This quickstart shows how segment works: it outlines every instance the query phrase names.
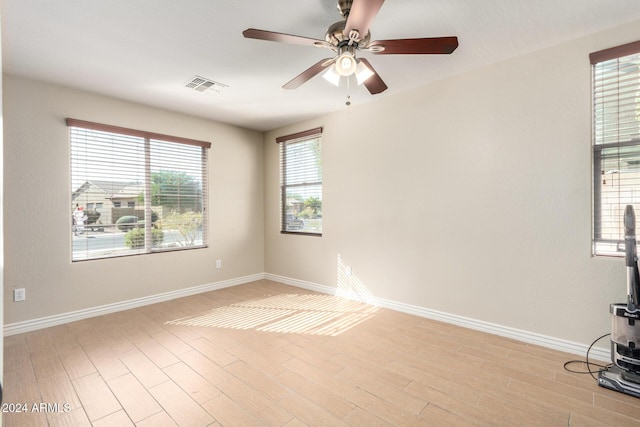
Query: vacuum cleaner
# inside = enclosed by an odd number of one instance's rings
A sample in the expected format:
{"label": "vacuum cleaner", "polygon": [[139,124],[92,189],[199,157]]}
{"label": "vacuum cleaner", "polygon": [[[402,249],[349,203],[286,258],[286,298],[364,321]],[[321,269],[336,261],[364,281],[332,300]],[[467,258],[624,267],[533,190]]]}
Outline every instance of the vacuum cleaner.
{"label": "vacuum cleaner", "polygon": [[624,215],[625,239],[625,258],[627,277],[627,302],[610,304],[611,336],[610,334],[611,358],[613,364],[599,372],[598,382],[600,386],[640,398],[640,271],[636,248],[635,223],[635,214],[632,206],[627,204]]}

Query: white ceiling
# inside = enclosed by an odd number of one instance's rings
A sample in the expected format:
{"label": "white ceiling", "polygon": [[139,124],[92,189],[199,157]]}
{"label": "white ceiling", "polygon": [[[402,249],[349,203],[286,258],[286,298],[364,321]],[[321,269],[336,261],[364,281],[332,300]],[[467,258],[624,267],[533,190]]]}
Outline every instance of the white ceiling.
{"label": "white ceiling", "polygon": [[[2,59],[4,73],[86,90],[262,131],[346,108],[347,87],[335,88],[318,75],[296,90],[284,90],[281,86],[322,58],[331,57],[330,50],[243,38],[242,30],[253,28],[323,39],[327,27],[340,19],[335,0],[59,0],[2,0]],[[628,22],[640,19],[640,0],[387,0],[371,26],[372,40],[423,37],[458,36],[460,47],[451,55],[375,55],[363,52],[389,87],[385,93],[371,96],[363,87],[351,87],[352,105],[369,102],[434,81]],[[185,86],[196,74],[227,85],[220,93],[189,90]]]}

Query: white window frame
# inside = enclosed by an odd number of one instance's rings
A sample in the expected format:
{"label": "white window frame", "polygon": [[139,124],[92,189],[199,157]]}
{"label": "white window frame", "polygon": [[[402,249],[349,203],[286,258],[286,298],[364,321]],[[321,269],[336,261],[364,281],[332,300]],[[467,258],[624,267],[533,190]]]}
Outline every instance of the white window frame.
{"label": "white window frame", "polygon": [[640,41],[594,52],[589,55],[592,68],[593,108],[592,158],[593,168],[593,208],[592,253],[597,256],[624,256],[624,222],[623,217],[626,205],[633,205],[636,213],[640,211]]}
{"label": "white window frame", "polygon": [[[321,127],[276,138],[277,142],[280,146],[280,233],[285,234],[290,234],[314,236],[322,237],[322,193],[323,189],[322,168],[322,128]],[[294,192],[297,198],[303,198],[297,201],[299,206],[292,206],[292,199],[287,196]],[[304,201],[312,201],[311,206],[301,205]],[[297,152],[298,156],[294,157],[293,152]]]}
{"label": "white window frame", "polygon": [[[66,122],[70,130],[71,168],[71,186],[76,187],[83,181],[88,188],[91,180],[98,181],[97,176],[111,176],[116,179],[129,175],[127,169],[135,169],[140,179],[134,188],[142,195],[144,202],[138,217],[145,222],[140,225],[132,225],[131,229],[144,229],[144,236],[139,236],[138,243],[128,248],[121,234],[116,240],[115,234],[123,229],[114,224],[86,225],[78,228],[74,223],[71,256],[72,262],[207,247],[207,211],[208,150],[211,146],[211,142],[201,141],[68,118]],[[166,200],[178,201],[178,208],[173,208],[158,221],[158,213],[152,210],[152,200],[155,196],[160,207],[167,206]],[[101,245],[90,245],[91,241],[107,228],[113,231],[113,236]],[[82,207],[82,194],[79,188],[71,188],[72,208]],[[181,176],[176,185],[162,184],[163,174],[175,177],[174,172]],[[164,245],[157,242],[171,234],[171,244]],[[184,191],[183,177],[189,178],[190,192]],[[154,193],[151,188],[154,183],[164,189]],[[154,173],[161,175],[160,184],[152,179]],[[118,155],[108,154],[111,146]],[[114,208],[122,206],[121,202],[114,202]],[[137,156],[128,155],[134,149]],[[105,195],[105,201],[114,197]],[[90,231],[95,231],[95,235],[89,236]],[[187,207],[181,205],[183,199]],[[126,147],[128,151],[121,151]]]}

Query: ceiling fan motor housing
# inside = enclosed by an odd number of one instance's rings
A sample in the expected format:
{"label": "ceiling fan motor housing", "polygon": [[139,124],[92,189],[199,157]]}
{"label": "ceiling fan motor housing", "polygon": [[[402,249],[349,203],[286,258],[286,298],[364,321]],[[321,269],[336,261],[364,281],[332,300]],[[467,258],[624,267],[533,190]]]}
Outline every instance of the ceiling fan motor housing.
{"label": "ceiling fan motor housing", "polygon": [[[325,35],[325,40],[329,43],[334,47],[339,49],[349,44],[349,37],[344,35],[344,29],[346,25],[346,20],[343,20],[336,22],[329,27]],[[360,37],[357,43],[357,48],[367,48],[370,42],[371,38],[370,30],[364,37]]]}

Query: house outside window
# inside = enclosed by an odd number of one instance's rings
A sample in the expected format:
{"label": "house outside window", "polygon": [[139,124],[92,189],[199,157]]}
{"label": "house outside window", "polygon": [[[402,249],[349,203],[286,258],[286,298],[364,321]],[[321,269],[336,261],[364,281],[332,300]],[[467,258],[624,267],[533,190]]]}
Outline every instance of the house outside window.
{"label": "house outside window", "polygon": [[598,255],[624,256],[624,213],[626,205],[633,205],[637,217],[640,213],[640,41],[592,53],[590,57],[592,68],[593,96],[593,254]]}
{"label": "house outside window", "polygon": [[322,127],[277,138],[280,148],[281,223],[281,233],[290,234],[300,234],[318,236],[322,236],[322,150],[321,141]]}
{"label": "house outside window", "polygon": [[207,153],[211,143],[71,119],[66,119],[70,130],[71,171],[72,261],[123,256],[207,247]]}

